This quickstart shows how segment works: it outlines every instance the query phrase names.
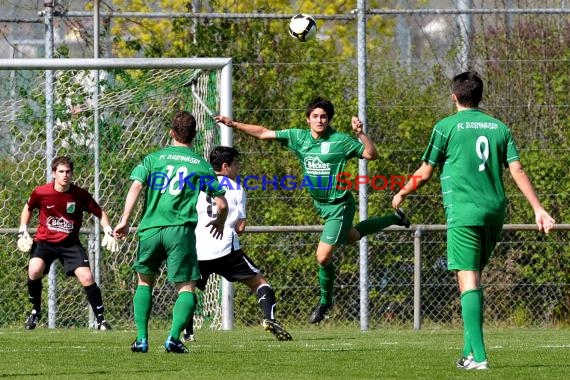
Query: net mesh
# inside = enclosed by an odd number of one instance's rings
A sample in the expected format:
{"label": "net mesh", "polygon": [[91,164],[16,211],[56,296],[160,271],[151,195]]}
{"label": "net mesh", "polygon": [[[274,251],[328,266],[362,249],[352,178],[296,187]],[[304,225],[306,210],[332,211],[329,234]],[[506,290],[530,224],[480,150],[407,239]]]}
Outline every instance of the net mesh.
{"label": "net mesh", "polygon": [[221,308],[222,286],[221,276],[215,275],[211,275],[204,291],[197,291],[198,303],[194,315],[194,329],[208,328],[213,329],[222,329],[222,312]]}
{"label": "net mesh", "polygon": [[[0,161],[3,165],[0,198],[5,210],[0,217],[0,225],[17,227],[21,210],[33,188],[46,182],[47,154],[46,141],[53,141],[54,156],[67,155],[74,159],[74,182],[94,194],[95,175],[99,176],[99,201],[114,224],[119,219],[130,182],[130,172],[146,154],[169,144],[168,127],[173,114],[176,110],[187,110],[196,117],[198,128],[194,148],[206,157],[211,149],[220,143],[219,129],[211,115],[219,106],[220,71],[195,69],[138,69],[100,71],[100,93],[98,108],[100,158],[97,169],[94,159],[95,139],[93,90],[95,82],[95,72],[88,70],[66,70],[54,71],[54,127],[50,138],[46,132],[45,91],[46,74],[40,71],[18,70],[0,73],[7,78],[0,104],[0,123],[3,129],[0,148]],[[134,274],[130,267],[136,255],[137,245],[136,234],[131,234],[122,245],[120,254],[114,255],[103,252],[98,264],[106,269],[101,271],[99,281],[111,324],[127,325],[132,315],[132,292],[136,285]],[[28,256],[16,250],[16,237],[13,233],[0,236],[5,246],[11,250],[6,268],[11,268],[7,276],[14,280],[0,284],[0,298],[12,301],[3,304],[0,325],[23,322],[22,317],[29,308],[25,287],[14,287],[13,283],[22,283],[27,276],[20,270],[27,265]],[[56,299],[57,311],[56,326],[85,326],[89,324],[89,308],[83,291],[77,281],[65,278],[61,265],[56,265]],[[171,284],[165,283],[166,275],[161,273],[154,292],[154,310],[158,321],[168,321],[176,293]],[[197,314],[196,327],[202,326],[205,317],[213,327],[219,325],[218,280],[213,278]],[[84,233],[81,240],[92,258],[96,255],[94,234]],[[137,208],[133,213],[132,226],[136,226],[141,216],[143,203],[140,199]],[[94,218],[86,215],[83,227],[88,231],[94,226]],[[43,306],[47,309],[48,297],[46,280],[44,280]],[[34,215],[30,227],[35,227],[38,218]],[[113,315],[122,317],[120,321],[113,321]]]}

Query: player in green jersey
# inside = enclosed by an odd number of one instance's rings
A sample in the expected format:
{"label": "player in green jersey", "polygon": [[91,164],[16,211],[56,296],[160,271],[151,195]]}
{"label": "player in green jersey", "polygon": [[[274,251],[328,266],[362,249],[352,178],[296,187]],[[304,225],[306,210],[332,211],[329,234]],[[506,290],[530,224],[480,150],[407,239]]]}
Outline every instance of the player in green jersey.
{"label": "player in green jersey", "polygon": [[499,237],[505,217],[506,199],[502,177],[503,167],[508,167],[515,182],[534,210],[538,230],[547,233],[553,228],[555,221],[543,208],[535,193],[529,178],[523,169],[511,132],[505,124],[478,109],[483,94],[483,81],[475,72],[465,72],[453,78],[452,99],[458,112],[441,120],[434,126],[429,143],[422,157],[423,163],[414,175],[418,177],[415,183],[409,182],[393,197],[392,206],[397,210],[406,197],[430,179],[436,165],[441,168],[441,183],[445,212],[448,226],[447,243],[448,269],[455,271],[461,296],[462,317],[464,322],[464,347],[462,356],[457,362],[457,367],[465,369],[487,369],[488,365],[483,336],[483,295],[481,285],[481,275]]}
{"label": "player in green jersey", "polygon": [[129,219],[141,192],[145,189],[145,203],[144,212],[138,228],[139,243],[137,257],[133,266],[138,276],[138,284],[133,299],[135,324],[137,328],[137,337],[130,347],[133,352],[148,352],[148,323],[152,305],[152,290],[162,262],[166,261],[168,279],[176,285],[178,296],[173,308],[173,318],[170,333],[165,343],[166,352],[183,353],[189,352],[179,338],[196,304],[194,291],[195,281],[200,278],[195,243],[195,229],[197,222],[196,205],[200,191],[204,191],[215,200],[218,209],[217,218],[212,220],[208,225],[213,236],[218,237],[222,235],[227,213],[227,203],[224,196],[225,192],[219,185],[214,170],[204,158],[194,152],[191,147],[196,133],[196,119],[187,111],[180,111],[174,116],[169,134],[173,141],[172,145],[147,155],[140,164],[133,169],[130,178],[133,182],[127,195],[122,216],[114,231],[118,238],[124,238],[129,230]]}
{"label": "player in green jersey", "polygon": [[316,257],[319,267],[320,301],[309,317],[309,322],[318,323],[326,317],[333,303],[333,292],[336,275],[336,268],[332,259],[335,246],[347,243],[354,243],[364,236],[375,233],[393,224],[409,227],[410,223],[402,211],[398,210],[393,214],[371,218],[352,226],[356,209],[355,200],[347,186],[339,186],[337,178],[343,172],[348,160],[355,157],[375,161],[378,157],[378,151],[370,138],[363,130],[363,125],[360,119],[353,117],[351,123],[355,137],[335,131],[330,125],[334,114],[334,106],[329,100],[319,97],[309,103],[306,112],[306,119],[309,129],[270,130],[260,125],[255,125],[238,122],[226,116],[215,116],[216,121],[244,132],[261,140],[271,140],[275,139],[295,153],[302,167],[305,179],[311,180],[312,186],[308,186],[315,207],[320,216],[325,222],[316,253]]}

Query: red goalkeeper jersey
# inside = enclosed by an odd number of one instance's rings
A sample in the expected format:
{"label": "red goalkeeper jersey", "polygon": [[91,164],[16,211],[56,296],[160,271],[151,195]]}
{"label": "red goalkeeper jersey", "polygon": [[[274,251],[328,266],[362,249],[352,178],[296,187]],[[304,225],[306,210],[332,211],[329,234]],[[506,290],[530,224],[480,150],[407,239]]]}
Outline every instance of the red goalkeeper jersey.
{"label": "red goalkeeper jersey", "polygon": [[27,203],[28,207],[31,213],[34,209],[39,209],[39,224],[34,239],[52,243],[58,243],[64,241],[71,243],[79,243],[79,233],[83,220],[83,212],[86,211],[100,218],[102,214],[102,209],[92,197],[88,191],[73,184],[72,183],[68,191],[64,192],[59,192],[54,189],[54,182],[39,186],[34,189]]}

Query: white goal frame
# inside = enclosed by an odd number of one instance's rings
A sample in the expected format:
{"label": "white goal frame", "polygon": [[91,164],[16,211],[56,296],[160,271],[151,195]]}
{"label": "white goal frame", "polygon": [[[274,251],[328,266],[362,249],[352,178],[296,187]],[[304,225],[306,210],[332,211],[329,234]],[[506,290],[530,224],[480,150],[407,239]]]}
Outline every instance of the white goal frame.
{"label": "white goal frame", "polygon": [[[98,113],[99,70],[112,69],[217,69],[221,70],[220,85],[220,113],[232,117],[233,113],[232,104],[232,58],[66,58],[62,59],[46,58],[35,58],[33,59],[0,59],[0,70],[45,70],[46,80],[46,130],[48,143],[46,149],[46,176],[49,182],[51,174],[50,163],[54,155],[54,148],[50,141],[50,132],[54,129],[53,98],[54,70],[71,70],[76,69],[93,70],[96,83],[93,100],[94,112]],[[222,278],[222,330],[232,330],[234,323],[234,299],[233,284]],[[55,328],[56,316],[55,295],[56,274],[53,265],[48,276],[48,328]],[[95,232],[96,242],[95,247],[94,270],[95,280],[99,282],[100,235],[99,224],[96,223]],[[225,146],[233,146],[233,134],[231,128],[221,125],[220,130],[221,144]],[[99,185],[98,174],[99,164],[96,160],[95,165],[96,172],[94,197],[99,202]],[[95,136],[98,136],[98,118],[95,118]],[[99,149],[98,137],[96,137],[95,149]]]}

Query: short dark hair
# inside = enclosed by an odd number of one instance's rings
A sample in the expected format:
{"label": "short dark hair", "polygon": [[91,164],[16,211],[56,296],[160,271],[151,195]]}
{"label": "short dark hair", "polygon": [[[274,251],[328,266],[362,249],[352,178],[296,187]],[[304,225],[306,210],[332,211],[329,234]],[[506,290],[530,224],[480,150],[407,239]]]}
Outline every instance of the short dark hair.
{"label": "short dark hair", "polygon": [[334,115],[334,107],[331,101],[322,97],[317,97],[310,102],[307,107],[306,114],[306,118],[307,116],[308,118],[312,111],[316,109],[316,108],[320,108],[324,110],[327,115],[329,122],[331,121]]}
{"label": "short dark hair", "polygon": [[173,117],[171,129],[172,129],[174,133],[174,137],[177,141],[181,143],[188,144],[192,142],[196,135],[196,120],[193,115],[186,111],[178,111]]}
{"label": "short dark hair", "polygon": [[239,155],[239,151],[232,147],[220,146],[216,146],[211,152],[209,158],[210,163],[215,171],[220,171],[224,163],[230,166]]}
{"label": "short dark hair", "polygon": [[472,108],[477,108],[482,98],[483,90],[483,81],[476,72],[469,71],[460,74],[454,77],[452,83],[452,93],[456,96],[458,103],[464,106]]}
{"label": "short dark hair", "polygon": [[58,166],[61,165],[66,165],[70,167],[71,172],[73,172],[73,162],[71,158],[67,156],[59,156],[57,157],[56,157],[52,160],[51,165],[52,172],[56,171]]}

